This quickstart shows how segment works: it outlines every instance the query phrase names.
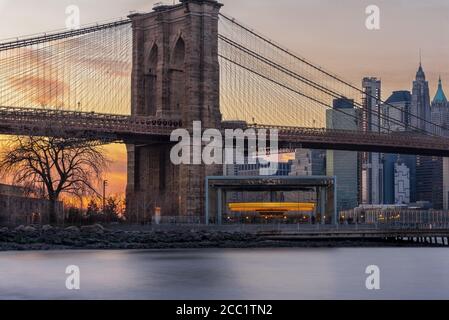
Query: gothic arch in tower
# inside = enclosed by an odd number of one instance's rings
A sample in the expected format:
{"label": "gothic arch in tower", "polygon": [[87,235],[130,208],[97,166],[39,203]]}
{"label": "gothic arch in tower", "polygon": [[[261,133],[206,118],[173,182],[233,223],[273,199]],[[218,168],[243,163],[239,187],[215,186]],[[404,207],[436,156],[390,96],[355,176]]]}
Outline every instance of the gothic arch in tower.
{"label": "gothic arch in tower", "polygon": [[146,66],[145,71],[144,85],[145,89],[145,115],[153,116],[156,115],[157,108],[156,104],[157,88],[157,73],[159,57],[159,50],[157,44],[155,43],[150,51],[150,53],[147,58]]}
{"label": "gothic arch in tower", "polygon": [[186,79],[185,60],[186,52],[185,43],[182,37],[180,35],[176,42],[171,54],[170,65],[170,85],[169,89],[170,95],[170,110],[173,114],[181,116],[186,99]]}

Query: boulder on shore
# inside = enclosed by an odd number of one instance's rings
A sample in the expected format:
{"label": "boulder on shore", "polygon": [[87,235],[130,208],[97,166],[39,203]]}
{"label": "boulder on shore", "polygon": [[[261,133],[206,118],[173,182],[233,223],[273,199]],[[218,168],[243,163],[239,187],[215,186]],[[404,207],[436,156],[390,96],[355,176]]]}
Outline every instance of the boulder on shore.
{"label": "boulder on shore", "polygon": [[81,231],[83,232],[94,233],[103,233],[105,229],[104,228],[102,225],[98,224],[94,224],[94,225],[85,226],[81,227]]}
{"label": "boulder on shore", "polygon": [[24,228],[24,232],[31,233],[36,232],[37,230],[35,227],[31,226],[27,226]]}
{"label": "boulder on shore", "polygon": [[19,232],[32,233],[37,231],[38,230],[34,227],[30,226],[28,226],[21,225],[16,228],[15,227],[15,231]]}
{"label": "boulder on shore", "polygon": [[45,225],[40,229],[44,232],[46,232],[54,230],[54,228],[50,225]]}
{"label": "boulder on shore", "polygon": [[74,233],[79,233],[80,231],[81,230],[77,227],[75,226],[72,226],[65,228],[65,232],[66,231]]}

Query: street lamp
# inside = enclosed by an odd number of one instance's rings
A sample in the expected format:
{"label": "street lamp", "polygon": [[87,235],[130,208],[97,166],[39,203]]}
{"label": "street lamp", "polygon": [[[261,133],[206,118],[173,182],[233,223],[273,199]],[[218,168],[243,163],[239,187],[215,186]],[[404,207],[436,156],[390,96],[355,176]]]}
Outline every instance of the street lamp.
{"label": "street lamp", "polygon": [[104,180],[103,183],[103,214],[105,213],[106,201],[106,188],[108,185],[108,180]]}

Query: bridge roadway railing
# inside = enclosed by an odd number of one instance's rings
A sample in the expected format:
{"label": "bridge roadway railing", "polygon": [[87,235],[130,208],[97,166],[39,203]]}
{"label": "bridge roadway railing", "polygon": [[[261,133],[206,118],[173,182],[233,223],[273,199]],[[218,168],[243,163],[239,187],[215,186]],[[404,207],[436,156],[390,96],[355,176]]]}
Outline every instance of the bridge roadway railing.
{"label": "bridge roadway railing", "polygon": [[[30,135],[82,137],[91,136],[98,138],[104,135],[120,140],[137,138],[150,140],[156,136],[169,136],[174,129],[183,127],[183,123],[178,119],[160,119],[156,117],[120,115],[46,109],[7,107],[0,107],[0,133]],[[279,133],[279,142],[285,146],[289,144],[295,145],[306,143],[332,147],[333,146],[343,145],[349,150],[359,151],[356,146],[360,149],[375,147],[379,149],[386,148],[386,151],[399,151],[417,152],[414,154],[430,154],[444,156],[449,156],[449,139],[440,137],[428,136],[410,132],[406,133],[382,133],[327,129],[258,125],[246,125],[241,122],[242,129],[250,128],[261,129],[277,129]],[[225,122],[223,129],[227,129]]]}
{"label": "bridge roadway railing", "polygon": [[424,147],[431,149],[449,150],[449,139],[442,137],[433,136],[410,132],[395,132],[385,133],[335,129],[294,127],[280,126],[254,125],[249,127],[257,129],[278,129],[279,141],[290,142],[296,142],[300,137],[309,142],[333,141],[337,143],[342,142],[356,145],[367,144],[391,146],[416,148],[418,145]]}
{"label": "bridge roadway railing", "polygon": [[178,120],[174,120],[160,119],[156,117],[137,116],[106,114],[48,109],[23,108],[7,107],[0,107],[0,131],[5,134],[43,135],[66,136],[73,137],[73,134],[79,133],[81,136],[87,133],[96,134],[101,138],[102,134],[116,136],[118,141],[125,135],[152,135],[167,136],[175,129],[181,126],[182,122]]}

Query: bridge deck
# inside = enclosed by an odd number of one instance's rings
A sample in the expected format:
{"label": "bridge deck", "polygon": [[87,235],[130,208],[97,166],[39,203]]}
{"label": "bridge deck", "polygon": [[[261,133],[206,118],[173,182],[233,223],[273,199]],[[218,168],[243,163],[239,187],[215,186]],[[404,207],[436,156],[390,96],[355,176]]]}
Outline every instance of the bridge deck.
{"label": "bridge deck", "polygon": [[[182,126],[182,121],[175,119],[160,119],[152,117],[148,117],[92,113],[57,110],[7,107],[0,107],[0,130],[1,134],[68,137],[76,137],[122,141],[128,143],[149,143],[160,140],[168,141],[168,138],[173,130]],[[341,130],[333,130],[322,128],[309,128],[256,125],[241,128],[270,129],[277,129],[279,133],[279,148],[310,148],[361,151],[441,156],[449,157],[449,139],[412,133],[381,133]]]}

